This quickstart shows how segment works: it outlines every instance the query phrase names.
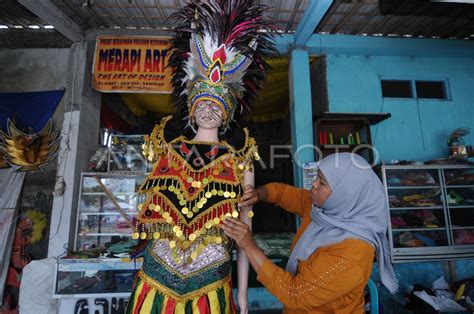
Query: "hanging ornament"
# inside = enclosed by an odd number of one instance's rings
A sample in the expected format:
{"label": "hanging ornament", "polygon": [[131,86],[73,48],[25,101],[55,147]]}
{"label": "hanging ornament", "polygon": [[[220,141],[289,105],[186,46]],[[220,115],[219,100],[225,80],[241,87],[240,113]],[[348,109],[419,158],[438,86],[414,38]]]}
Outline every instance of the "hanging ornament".
{"label": "hanging ornament", "polygon": [[8,132],[0,131],[1,142],[0,147],[0,152],[4,155],[3,159],[9,166],[17,168],[16,171],[42,171],[43,167],[55,159],[59,149],[60,140],[59,133],[54,129],[51,119],[41,131],[35,134],[26,134],[18,129],[11,120],[7,120]]}
{"label": "hanging ornament", "polygon": [[8,163],[7,163],[4,158],[4,154],[0,149],[0,169],[8,168],[10,167]]}

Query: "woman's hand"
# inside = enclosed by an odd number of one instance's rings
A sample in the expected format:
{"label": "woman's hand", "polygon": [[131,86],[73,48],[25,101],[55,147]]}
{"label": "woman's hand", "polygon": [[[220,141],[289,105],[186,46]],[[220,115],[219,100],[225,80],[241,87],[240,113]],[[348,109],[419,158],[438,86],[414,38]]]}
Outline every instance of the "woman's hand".
{"label": "woman's hand", "polygon": [[248,225],[241,221],[230,217],[223,221],[222,229],[223,229],[225,234],[235,240],[239,247],[245,251],[252,246],[256,246],[252,233]]}
{"label": "woman's hand", "polygon": [[265,201],[267,197],[267,192],[266,188],[262,186],[257,189],[250,185],[246,185],[244,189],[244,193],[241,197],[238,206],[240,207],[244,207],[251,206],[260,201]]}

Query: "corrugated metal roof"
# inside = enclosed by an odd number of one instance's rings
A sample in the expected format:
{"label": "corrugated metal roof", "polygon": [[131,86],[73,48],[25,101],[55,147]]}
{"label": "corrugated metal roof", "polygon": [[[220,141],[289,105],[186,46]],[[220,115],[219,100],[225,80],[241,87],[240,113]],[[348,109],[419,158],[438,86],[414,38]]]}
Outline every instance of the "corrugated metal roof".
{"label": "corrugated metal roof", "polygon": [[[424,4],[417,7],[417,10],[403,10],[401,3],[399,10],[394,10],[394,14],[382,14],[378,0],[336,0],[316,30],[317,33],[334,34],[368,35],[377,36],[400,37],[444,38],[463,39],[474,39],[474,5],[469,5],[449,4],[450,11],[446,13],[447,3],[442,6],[434,4]],[[462,17],[462,10],[466,11]],[[445,15],[449,13],[450,17]]]}
{"label": "corrugated metal roof", "polygon": [[[74,20],[78,24],[87,29],[100,28],[137,28],[168,29],[173,27],[172,21],[169,20],[169,16],[179,8],[184,5],[185,1],[179,0],[108,0],[53,0],[53,3]],[[259,3],[269,6],[268,16],[274,20],[278,30],[285,32],[291,32],[295,30],[308,4],[308,0],[296,0],[292,1],[274,0],[260,0]]]}
{"label": "corrugated metal roof", "polygon": [[35,15],[19,4],[13,0],[2,0],[0,3],[0,24],[9,26],[11,28],[19,27],[21,26],[26,29],[28,29],[30,25],[43,25],[43,22]]}
{"label": "corrugated metal roof", "polygon": [[[315,33],[401,37],[449,38],[474,40],[474,5],[467,7],[473,10],[465,10],[466,6],[452,4],[452,10],[445,10],[443,6],[435,6],[431,9],[430,4],[415,6],[408,6],[397,8],[390,14],[383,14],[387,7],[381,7],[379,0],[334,0],[333,4],[316,30]],[[63,13],[69,17],[84,30],[109,29],[171,29],[175,26],[168,17],[185,4],[184,0],[51,0]],[[278,31],[282,32],[291,33],[295,31],[303,15],[309,4],[309,0],[256,0],[256,2],[270,7],[266,14],[273,20]],[[48,21],[43,21],[26,9],[15,0],[1,0],[0,5],[0,24],[11,29],[18,27],[23,27],[23,31],[28,30],[32,32],[38,31],[27,29],[31,25],[39,25],[41,29]],[[0,29],[0,45],[2,36],[10,36],[11,32]],[[386,2],[401,3],[394,0],[382,0]],[[463,11],[469,14],[462,16]],[[49,30],[53,35],[55,30]]]}

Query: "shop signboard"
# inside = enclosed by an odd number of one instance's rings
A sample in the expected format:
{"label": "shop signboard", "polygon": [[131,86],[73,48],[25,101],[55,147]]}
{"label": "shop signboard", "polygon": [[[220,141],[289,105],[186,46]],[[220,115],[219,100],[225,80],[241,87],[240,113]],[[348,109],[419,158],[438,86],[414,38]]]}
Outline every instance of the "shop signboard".
{"label": "shop signboard", "polygon": [[171,46],[169,37],[128,37],[106,36],[97,36],[93,67],[93,88],[101,92],[157,93],[171,93],[172,89],[171,84],[171,68],[167,67],[169,58],[171,54]]}

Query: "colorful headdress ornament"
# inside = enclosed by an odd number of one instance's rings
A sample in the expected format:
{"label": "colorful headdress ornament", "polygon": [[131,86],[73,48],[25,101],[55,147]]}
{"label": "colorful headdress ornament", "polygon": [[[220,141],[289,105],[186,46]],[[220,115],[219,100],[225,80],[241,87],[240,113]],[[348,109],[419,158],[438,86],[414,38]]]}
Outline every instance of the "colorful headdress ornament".
{"label": "colorful headdress ornament", "polygon": [[270,24],[263,19],[262,14],[265,7],[253,3],[253,0],[192,0],[180,11],[173,16],[177,19],[179,26],[175,29],[176,34],[173,44],[174,51],[170,59],[170,64],[174,69],[172,82],[174,89],[172,96],[172,100],[178,111],[187,122],[187,126],[194,129],[193,120],[194,112],[197,104],[202,101],[217,104],[223,111],[224,115],[223,132],[227,130],[234,119],[234,112],[240,118],[249,113],[250,106],[262,84],[266,76],[266,64],[263,59],[264,51],[274,51]]}

